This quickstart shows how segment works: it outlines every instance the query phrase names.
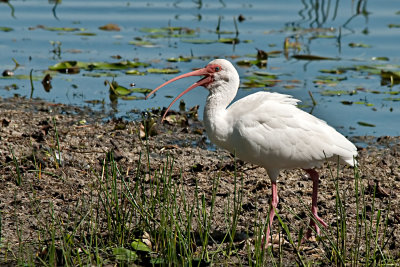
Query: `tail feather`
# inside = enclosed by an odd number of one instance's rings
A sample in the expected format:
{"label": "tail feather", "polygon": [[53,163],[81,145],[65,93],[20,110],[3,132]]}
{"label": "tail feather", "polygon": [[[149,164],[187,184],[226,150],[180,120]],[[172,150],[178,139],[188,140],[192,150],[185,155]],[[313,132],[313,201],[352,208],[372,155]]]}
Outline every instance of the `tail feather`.
{"label": "tail feather", "polygon": [[358,161],[356,159],[354,155],[352,158],[342,158],[342,162],[343,161],[351,166],[356,167],[358,166]]}

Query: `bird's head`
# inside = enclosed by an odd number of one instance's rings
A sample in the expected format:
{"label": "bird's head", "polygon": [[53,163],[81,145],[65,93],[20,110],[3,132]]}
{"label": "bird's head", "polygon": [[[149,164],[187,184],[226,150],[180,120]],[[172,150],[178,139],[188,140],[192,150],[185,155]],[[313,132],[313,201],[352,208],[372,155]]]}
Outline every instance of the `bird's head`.
{"label": "bird's head", "polygon": [[173,104],[186,93],[197,87],[202,86],[206,88],[210,91],[210,95],[225,88],[234,91],[229,95],[235,96],[239,85],[239,76],[236,70],[232,64],[228,60],[222,59],[215,59],[209,63],[203,68],[178,76],[166,82],[159,86],[147,95],[146,98],[147,99],[154,93],[166,85],[180,79],[192,76],[205,76],[193,84],[188,88],[181,93],[171,102],[163,116],[162,120],[164,120],[166,114]]}

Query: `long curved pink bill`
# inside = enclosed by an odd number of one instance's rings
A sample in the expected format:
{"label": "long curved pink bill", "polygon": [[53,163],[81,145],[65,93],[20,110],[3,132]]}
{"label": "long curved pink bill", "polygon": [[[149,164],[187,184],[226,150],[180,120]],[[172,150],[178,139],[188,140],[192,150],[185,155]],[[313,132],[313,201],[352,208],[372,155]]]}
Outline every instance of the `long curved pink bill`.
{"label": "long curved pink bill", "polygon": [[165,118],[165,117],[169,110],[176,101],[182,97],[182,96],[190,91],[195,88],[204,84],[208,83],[210,79],[204,78],[193,84],[188,88],[179,94],[170,104],[167,108],[162,118],[161,122],[163,122]]}
{"label": "long curved pink bill", "polygon": [[205,67],[201,69],[197,70],[184,74],[183,74],[172,79],[166,82],[159,86],[148,94],[145,98],[146,100],[153,94],[161,88],[168,84],[180,79],[192,76],[200,76],[208,74]]}

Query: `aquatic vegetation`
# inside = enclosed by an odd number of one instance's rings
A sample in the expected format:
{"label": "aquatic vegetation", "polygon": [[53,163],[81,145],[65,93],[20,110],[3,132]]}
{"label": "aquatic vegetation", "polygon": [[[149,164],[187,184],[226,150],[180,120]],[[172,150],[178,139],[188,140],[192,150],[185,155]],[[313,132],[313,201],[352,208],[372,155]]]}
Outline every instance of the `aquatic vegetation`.
{"label": "aquatic vegetation", "polygon": [[1,28],[0,26],[0,31],[5,32],[10,32],[14,30],[14,29],[10,27],[6,27],[2,26]]}
{"label": "aquatic vegetation", "polygon": [[193,59],[190,57],[185,57],[179,56],[178,58],[172,57],[174,58],[168,58],[167,61],[170,62],[189,62]]}
{"label": "aquatic vegetation", "polygon": [[193,38],[189,39],[183,39],[180,41],[184,43],[199,44],[212,44],[218,42],[218,40],[204,39],[196,39]]}
{"label": "aquatic vegetation", "polygon": [[156,68],[147,68],[147,70],[145,70],[149,73],[164,74],[175,74],[180,72],[180,70],[179,69],[165,68],[160,69]]}
{"label": "aquatic vegetation", "polygon": [[159,46],[155,43],[150,41],[145,40],[141,40],[141,39],[139,40],[131,41],[128,43],[139,47],[153,48]]}
{"label": "aquatic vegetation", "polygon": [[125,73],[125,74],[130,75],[143,75],[147,74],[145,72],[141,72],[141,71],[134,69],[130,69],[132,70],[127,70]]}
{"label": "aquatic vegetation", "polygon": [[355,43],[351,42],[350,44],[349,42],[349,47],[356,48],[369,48],[373,46],[367,44],[361,43]]}
{"label": "aquatic vegetation", "polygon": [[357,124],[365,127],[375,127],[375,125],[370,123],[359,121],[358,120]]}
{"label": "aquatic vegetation", "polygon": [[117,24],[111,23],[109,23],[105,25],[99,27],[100,30],[107,31],[120,31],[121,29]]}
{"label": "aquatic vegetation", "polygon": [[334,96],[349,95],[353,95],[357,93],[355,90],[348,91],[344,90],[324,90],[320,92],[321,95],[326,96]]}
{"label": "aquatic vegetation", "polygon": [[54,65],[49,67],[49,70],[58,71],[64,73],[79,72],[80,69],[87,70],[123,70],[131,68],[146,67],[150,65],[148,63],[129,61],[122,61],[113,63],[105,62],[92,62],[72,61],[65,61],[54,64]]}
{"label": "aquatic vegetation", "polygon": [[68,32],[85,31],[85,29],[84,28],[68,27],[57,27],[41,25],[37,25],[36,27],[30,27],[30,30],[40,29],[48,31]]}
{"label": "aquatic vegetation", "polygon": [[326,57],[317,55],[305,54],[296,54],[298,55],[293,55],[292,57],[299,60],[339,60],[338,58]]}

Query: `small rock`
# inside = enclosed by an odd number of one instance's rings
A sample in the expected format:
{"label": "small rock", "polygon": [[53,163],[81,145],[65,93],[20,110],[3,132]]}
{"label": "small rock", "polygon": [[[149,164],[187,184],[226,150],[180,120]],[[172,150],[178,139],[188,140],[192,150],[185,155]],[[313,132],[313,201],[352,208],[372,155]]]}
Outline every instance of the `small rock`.
{"label": "small rock", "polygon": [[8,127],[11,121],[12,120],[6,119],[4,118],[2,121],[2,127]]}
{"label": "small rock", "polygon": [[121,30],[119,26],[113,23],[109,23],[105,25],[99,27],[100,30],[109,31],[119,31]]}
{"label": "small rock", "polygon": [[14,72],[10,70],[4,70],[2,74],[3,77],[9,77],[14,76]]}

